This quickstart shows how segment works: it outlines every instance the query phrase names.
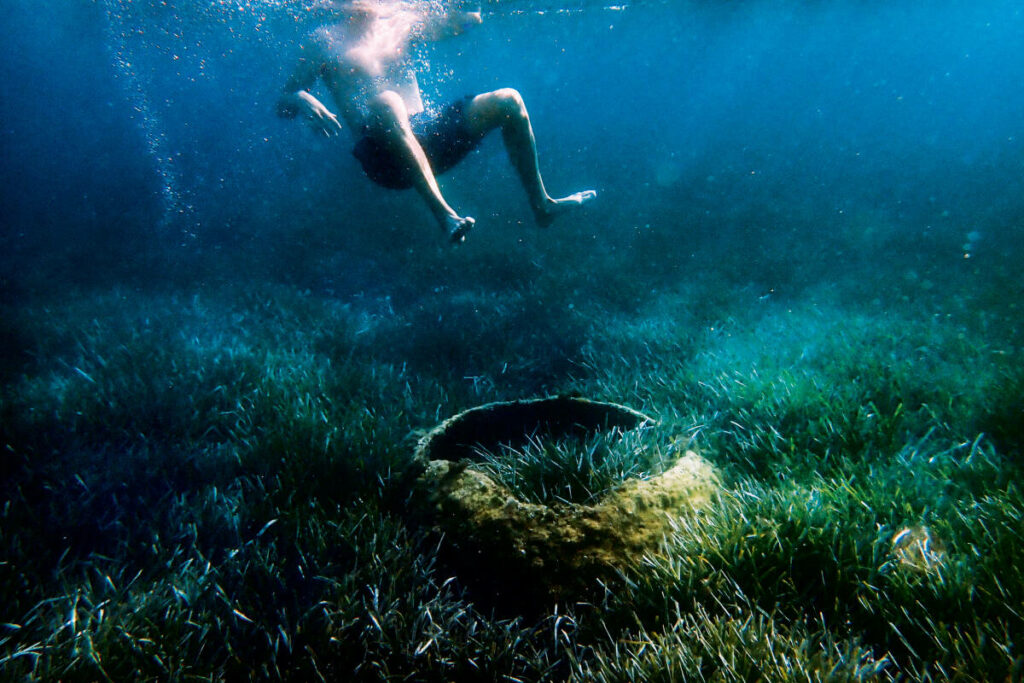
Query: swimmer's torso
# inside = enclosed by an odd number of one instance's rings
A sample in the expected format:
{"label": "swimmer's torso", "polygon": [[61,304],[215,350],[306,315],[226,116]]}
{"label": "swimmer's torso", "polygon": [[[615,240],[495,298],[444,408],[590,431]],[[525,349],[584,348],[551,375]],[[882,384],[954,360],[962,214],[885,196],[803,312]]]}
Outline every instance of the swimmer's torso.
{"label": "swimmer's torso", "polygon": [[368,112],[367,103],[380,92],[391,90],[399,94],[405,103],[410,115],[423,111],[423,105],[415,75],[408,63],[408,49],[412,33],[412,23],[399,21],[394,18],[381,18],[376,21],[369,31],[355,35],[343,24],[320,29],[315,35],[315,42],[321,53],[321,77],[330,91],[341,116],[352,130],[358,132],[364,125]]}

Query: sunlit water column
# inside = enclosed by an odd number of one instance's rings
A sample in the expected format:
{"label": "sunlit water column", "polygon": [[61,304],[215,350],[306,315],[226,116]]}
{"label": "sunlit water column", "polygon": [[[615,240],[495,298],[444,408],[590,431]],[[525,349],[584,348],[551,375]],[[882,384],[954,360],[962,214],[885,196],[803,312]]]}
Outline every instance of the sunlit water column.
{"label": "sunlit water column", "polygon": [[128,20],[130,3],[125,0],[101,0],[106,17],[107,45],[115,71],[115,76],[121,81],[135,118],[143,135],[147,152],[153,161],[160,184],[161,212],[158,228],[163,232],[175,226],[179,227],[183,237],[195,237],[194,223],[191,219],[194,209],[184,198],[180,175],[175,165],[174,157],[169,149],[163,124],[151,105],[147,85],[138,70],[130,43],[130,37],[134,34],[142,35],[143,29],[133,27]]}

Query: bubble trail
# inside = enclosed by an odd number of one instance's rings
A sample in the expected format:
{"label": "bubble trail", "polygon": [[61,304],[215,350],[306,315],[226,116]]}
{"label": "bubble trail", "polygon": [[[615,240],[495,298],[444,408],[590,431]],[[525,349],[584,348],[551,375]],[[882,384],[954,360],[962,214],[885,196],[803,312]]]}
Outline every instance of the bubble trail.
{"label": "bubble trail", "polygon": [[192,211],[192,207],[184,201],[180,176],[169,148],[161,119],[153,110],[143,79],[138,72],[129,42],[129,34],[143,34],[143,29],[133,29],[126,18],[127,10],[122,0],[102,0],[106,19],[107,45],[117,77],[124,85],[125,93],[143,136],[147,153],[154,162],[157,175],[160,182],[160,195],[162,207],[158,228],[162,231],[168,229],[179,219],[184,220]]}

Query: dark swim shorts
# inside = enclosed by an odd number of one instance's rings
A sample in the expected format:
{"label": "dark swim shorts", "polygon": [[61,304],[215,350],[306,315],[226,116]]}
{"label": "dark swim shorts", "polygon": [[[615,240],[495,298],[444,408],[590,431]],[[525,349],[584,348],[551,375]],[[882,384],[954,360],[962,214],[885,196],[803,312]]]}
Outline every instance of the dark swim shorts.
{"label": "dark swim shorts", "polygon": [[[411,117],[410,121],[415,136],[423,148],[435,174],[439,175],[452,168],[480,144],[484,135],[470,132],[466,123],[464,109],[473,96],[467,96],[446,106],[438,116],[430,117],[422,112]],[[367,176],[381,186],[393,189],[407,189],[413,187],[413,174],[411,169],[391,152],[386,144],[364,130],[364,135],[353,148],[353,154],[360,161]]]}

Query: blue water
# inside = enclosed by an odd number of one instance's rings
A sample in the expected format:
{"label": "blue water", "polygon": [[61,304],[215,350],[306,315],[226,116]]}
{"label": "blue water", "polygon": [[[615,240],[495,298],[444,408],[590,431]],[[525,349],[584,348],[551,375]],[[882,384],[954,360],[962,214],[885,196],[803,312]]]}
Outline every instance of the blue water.
{"label": "blue water", "polygon": [[570,3],[562,13],[549,4],[487,3],[482,26],[460,38],[422,47],[414,54],[426,100],[435,106],[466,94],[513,86],[524,95],[536,132],[542,170],[552,195],[594,187],[599,200],[545,231],[536,228],[497,134],[441,181],[450,204],[478,221],[471,239],[456,250],[448,248],[419,197],[373,186],[350,153],[350,135],[323,141],[300,122],[276,118],[275,99],[297,56],[300,40],[320,21],[304,2],[167,3],[102,0],[90,4],[14,1],[0,9],[3,62],[0,278],[6,303],[63,295],[68,286],[157,288],[176,283],[192,289],[216,282],[276,282],[346,301],[415,306],[425,294],[525,289],[539,272],[566,279],[571,306],[634,309],[656,301],[659,293],[696,279],[748,306],[770,299],[796,300],[824,289],[857,306],[908,306],[924,315],[962,315],[969,326],[983,320],[1018,339],[1024,190],[1024,12],[1014,2],[906,2]]}
{"label": "blue water", "polygon": [[[586,248],[618,248],[659,270],[658,258],[741,258],[773,268],[821,263],[815,278],[853,261],[888,263],[915,256],[917,269],[962,270],[966,251],[972,259],[1004,258],[1020,244],[1024,185],[1024,12],[1013,2],[641,3],[616,11],[599,2],[569,4],[574,13],[540,12],[528,3],[493,3],[485,7],[485,24],[468,36],[422,50],[424,92],[433,102],[510,85],[524,93],[536,130],[545,177],[553,193],[593,186],[601,202],[562,231]],[[269,252],[312,226],[339,250],[388,251],[396,241],[415,250],[436,245],[437,233],[416,197],[379,190],[363,178],[344,138],[328,143],[317,139],[299,124],[274,117],[274,99],[296,55],[298,41],[315,23],[300,2],[166,3],[103,0],[93,3],[10,1],[2,11],[3,276],[7,284],[70,277],[91,282],[125,277],[142,255],[182,265],[211,250],[247,247]],[[494,140],[444,182],[451,201],[481,225],[467,258],[536,237],[498,142]],[[390,276],[369,266],[358,276],[367,282],[333,283],[352,290]],[[869,223],[885,235],[879,240],[839,239]],[[298,254],[279,255],[296,274],[316,267]],[[771,275],[751,272],[769,287]]]}

